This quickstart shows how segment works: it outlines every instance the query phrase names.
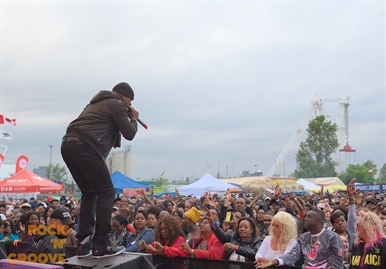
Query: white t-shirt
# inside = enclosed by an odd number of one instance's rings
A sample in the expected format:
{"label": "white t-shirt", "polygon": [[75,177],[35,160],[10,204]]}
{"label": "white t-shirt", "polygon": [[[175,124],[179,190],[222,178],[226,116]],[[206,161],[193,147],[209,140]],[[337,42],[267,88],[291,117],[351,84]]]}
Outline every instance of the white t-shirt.
{"label": "white t-shirt", "polygon": [[276,252],[273,250],[272,250],[270,246],[272,237],[271,236],[267,236],[263,241],[255,256],[255,260],[256,259],[260,257],[264,258],[266,260],[270,260],[275,259],[289,252],[297,243],[297,241],[293,239],[292,238],[289,244],[286,248],[284,252],[282,251]]}

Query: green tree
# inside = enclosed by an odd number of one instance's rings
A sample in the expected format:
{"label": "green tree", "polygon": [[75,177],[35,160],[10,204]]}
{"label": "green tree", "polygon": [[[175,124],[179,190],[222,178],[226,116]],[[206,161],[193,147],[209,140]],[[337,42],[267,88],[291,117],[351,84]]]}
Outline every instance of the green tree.
{"label": "green tree", "polygon": [[65,167],[64,166],[60,166],[59,163],[53,166],[52,163],[51,165],[50,163],[46,171],[46,178],[50,179],[50,173],[52,167],[52,175],[51,180],[55,180],[68,181],[67,178],[67,171]]}
{"label": "green tree", "polygon": [[337,125],[327,121],[324,115],[320,115],[311,120],[306,131],[307,132],[307,136],[306,140],[301,142],[299,149],[296,155],[297,168],[294,173],[295,177],[325,177],[336,176],[335,168],[336,164],[333,160],[331,156],[339,146],[337,135]]}
{"label": "green tree", "polygon": [[[339,176],[342,181],[346,184],[350,182],[352,178],[356,178],[358,183],[361,183],[370,184],[374,183],[373,179],[374,179],[377,172],[376,163],[375,165],[373,161],[370,160],[366,160],[363,164],[355,164],[357,165],[350,164],[345,171],[340,175]],[[381,183],[379,182],[377,181],[377,183]]]}
{"label": "green tree", "polygon": [[386,162],[381,168],[379,172],[379,176],[377,180],[377,183],[381,183],[385,184],[386,182]]}

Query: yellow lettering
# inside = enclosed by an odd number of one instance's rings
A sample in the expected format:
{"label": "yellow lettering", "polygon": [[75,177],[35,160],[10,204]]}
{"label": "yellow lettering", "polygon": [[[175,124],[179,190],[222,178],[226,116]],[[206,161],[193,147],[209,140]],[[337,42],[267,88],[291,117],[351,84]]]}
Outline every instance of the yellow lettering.
{"label": "yellow lettering", "polygon": [[354,266],[359,266],[361,256],[352,256],[351,264]]}
{"label": "yellow lettering", "polygon": [[62,264],[65,263],[64,261],[66,257],[65,258],[65,253],[62,253],[58,254],[58,261],[62,263]]}
{"label": "yellow lettering", "polygon": [[37,255],[34,253],[30,253],[28,256],[28,262],[31,262],[36,263],[38,258],[37,259]]}
{"label": "yellow lettering", "polygon": [[53,254],[48,254],[48,257],[50,261],[51,264],[52,262],[52,264],[56,262],[56,258],[58,254],[55,254],[51,255]]}
{"label": "yellow lettering", "polygon": [[19,253],[17,257],[17,260],[23,261],[27,261],[27,255],[23,253]]}
{"label": "yellow lettering", "polygon": [[46,235],[47,233],[47,227],[44,225],[39,225],[37,229],[38,234],[41,235]]}
{"label": "yellow lettering", "polygon": [[[37,260],[38,263],[47,263],[48,259],[47,255],[44,253],[42,253],[38,255]],[[50,255],[49,253],[48,255]]]}
{"label": "yellow lettering", "polygon": [[57,235],[64,235],[65,237],[66,233],[65,228],[67,226],[63,225],[57,225],[56,229]]}
{"label": "yellow lettering", "polygon": [[36,235],[37,230],[37,226],[35,225],[28,225],[28,231],[32,232],[33,235]]}
{"label": "yellow lettering", "polygon": [[55,226],[57,225],[54,224],[50,224],[47,229],[47,233],[50,235],[55,235],[56,234],[55,230]]}
{"label": "yellow lettering", "polygon": [[11,259],[16,258],[17,255],[15,253],[11,253],[8,255],[8,259]]}
{"label": "yellow lettering", "polygon": [[63,249],[64,245],[64,242],[59,239],[52,239],[49,241],[53,244],[53,248],[55,249],[59,248]]}

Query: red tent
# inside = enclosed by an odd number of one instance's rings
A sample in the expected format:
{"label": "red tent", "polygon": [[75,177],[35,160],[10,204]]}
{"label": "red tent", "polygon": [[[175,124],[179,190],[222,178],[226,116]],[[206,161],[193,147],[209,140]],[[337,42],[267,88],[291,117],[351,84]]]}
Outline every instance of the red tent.
{"label": "red tent", "polygon": [[37,175],[26,169],[24,169],[12,176],[4,180],[0,181],[0,192],[7,193],[19,193],[40,192],[59,192],[63,191],[63,186],[55,183],[47,179],[41,177]]}

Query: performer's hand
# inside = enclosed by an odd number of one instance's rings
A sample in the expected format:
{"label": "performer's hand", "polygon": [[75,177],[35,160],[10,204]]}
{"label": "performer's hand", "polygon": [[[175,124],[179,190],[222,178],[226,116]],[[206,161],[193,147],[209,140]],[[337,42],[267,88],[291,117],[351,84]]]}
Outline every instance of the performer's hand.
{"label": "performer's hand", "polygon": [[128,110],[128,117],[133,120],[138,120],[139,116],[139,112],[134,109],[133,107],[129,107]]}

